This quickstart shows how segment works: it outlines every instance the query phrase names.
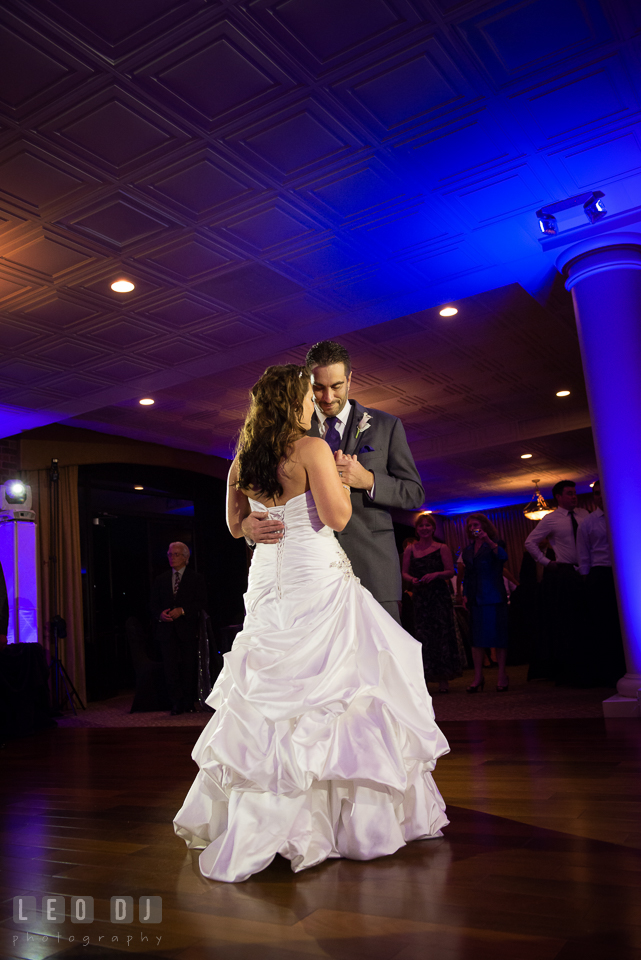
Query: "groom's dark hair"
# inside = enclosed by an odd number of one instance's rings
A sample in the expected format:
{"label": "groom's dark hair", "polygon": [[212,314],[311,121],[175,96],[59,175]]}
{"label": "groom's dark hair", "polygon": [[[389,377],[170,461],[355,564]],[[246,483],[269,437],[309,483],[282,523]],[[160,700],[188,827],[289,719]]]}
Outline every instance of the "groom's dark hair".
{"label": "groom's dark hair", "polygon": [[318,366],[324,367],[337,363],[343,363],[346,377],[351,373],[351,361],[350,356],[345,347],[334,341],[326,340],[317,343],[311,347],[306,356],[306,364],[309,369]]}

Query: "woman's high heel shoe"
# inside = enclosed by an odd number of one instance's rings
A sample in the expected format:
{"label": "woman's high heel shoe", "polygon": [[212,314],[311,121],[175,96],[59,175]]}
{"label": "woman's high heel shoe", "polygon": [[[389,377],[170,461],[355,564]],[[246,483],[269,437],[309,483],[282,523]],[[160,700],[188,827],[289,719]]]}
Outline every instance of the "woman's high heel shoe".
{"label": "woman's high heel shoe", "polygon": [[509,688],[509,678],[508,676],[506,684],[503,686],[497,684],[496,689],[498,693],[507,692]]}
{"label": "woman's high heel shoe", "polygon": [[485,682],[485,678],[483,678],[479,683],[475,685],[473,684],[467,687],[466,690],[467,693],[472,694],[476,693],[480,690],[482,693],[484,686]]}

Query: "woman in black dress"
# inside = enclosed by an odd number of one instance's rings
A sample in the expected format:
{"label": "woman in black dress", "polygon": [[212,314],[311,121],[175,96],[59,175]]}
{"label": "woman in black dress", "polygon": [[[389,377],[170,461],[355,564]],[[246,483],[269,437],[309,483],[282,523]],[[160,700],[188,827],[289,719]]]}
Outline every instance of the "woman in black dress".
{"label": "woman in black dress", "polygon": [[462,675],[462,658],[455,627],[453,603],[448,581],[456,574],[451,552],[448,546],[434,539],[436,524],[430,514],[422,514],[415,520],[415,528],[418,540],[408,545],[403,553],[403,581],[413,591],[415,636],[421,643],[425,678],[429,682],[438,682],[441,694],[449,692],[448,681]]}
{"label": "woman in black dress", "polygon": [[504,541],[500,539],[497,530],[484,514],[476,513],[467,517],[466,528],[470,543],[463,551],[462,558],[465,565],[464,584],[464,601],[470,614],[471,641],[475,672],[474,681],[467,689],[467,693],[475,693],[484,686],[483,669],[484,648],[496,648],[498,667],[497,692],[507,692],[509,680],[505,672],[508,634],[508,615],[507,596],[503,580],[503,566],[507,558]]}

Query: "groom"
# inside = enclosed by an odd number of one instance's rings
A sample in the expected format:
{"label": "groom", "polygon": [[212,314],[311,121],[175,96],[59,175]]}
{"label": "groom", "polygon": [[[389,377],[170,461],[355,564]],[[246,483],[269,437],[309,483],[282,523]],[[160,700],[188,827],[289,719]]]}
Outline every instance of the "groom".
{"label": "groom", "polygon": [[[334,453],[339,474],[344,482],[351,487],[352,517],[344,530],[336,535],[351,562],[355,574],[392,617],[400,623],[401,574],[390,509],[394,507],[409,510],[419,509],[423,502],[425,494],[400,420],[392,415],[370,408],[365,408],[348,398],[351,381],[351,360],[346,348],[333,341],[321,341],[308,351],[306,362],[311,372],[316,409],[309,435],[325,438]],[[257,542],[278,542],[283,525],[266,517],[260,521],[255,515],[243,522],[243,533]]]}

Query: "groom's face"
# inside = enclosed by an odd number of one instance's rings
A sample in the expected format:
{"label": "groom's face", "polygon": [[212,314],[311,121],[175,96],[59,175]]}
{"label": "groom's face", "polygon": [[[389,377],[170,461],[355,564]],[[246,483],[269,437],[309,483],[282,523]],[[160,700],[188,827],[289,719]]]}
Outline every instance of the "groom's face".
{"label": "groom's face", "polygon": [[347,402],[352,373],[346,376],[345,365],[341,362],[325,366],[317,366],[312,369],[312,382],[315,403],[326,417],[332,417],[338,415]]}

